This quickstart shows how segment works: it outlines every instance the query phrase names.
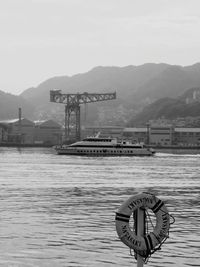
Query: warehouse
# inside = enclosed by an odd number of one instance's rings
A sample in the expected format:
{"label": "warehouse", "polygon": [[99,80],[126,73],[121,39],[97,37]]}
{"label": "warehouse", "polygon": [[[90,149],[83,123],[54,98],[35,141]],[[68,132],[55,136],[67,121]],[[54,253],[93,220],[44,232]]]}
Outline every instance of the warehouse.
{"label": "warehouse", "polygon": [[35,121],[34,142],[36,144],[54,145],[57,144],[61,143],[62,132],[61,129],[61,125],[60,125],[56,122],[52,120],[48,120],[46,121]]}
{"label": "warehouse", "polygon": [[0,121],[0,143],[3,144],[11,144],[16,145],[14,144],[35,145],[47,145],[49,146],[60,143],[62,134],[62,128],[59,124],[52,120],[42,121],[33,122],[25,118],[19,118],[17,119]]}

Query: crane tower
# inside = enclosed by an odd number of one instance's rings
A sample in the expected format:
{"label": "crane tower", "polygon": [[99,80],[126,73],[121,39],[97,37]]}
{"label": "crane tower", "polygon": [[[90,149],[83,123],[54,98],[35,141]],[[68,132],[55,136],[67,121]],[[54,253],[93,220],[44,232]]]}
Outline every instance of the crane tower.
{"label": "crane tower", "polygon": [[86,93],[88,92],[73,94],[62,94],[62,90],[50,90],[50,102],[65,104],[65,140],[69,139],[70,129],[70,119],[72,114],[76,115],[75,116],[75,125],[76,139],[80,141],[81,132],[80,111],[80,105],[95,102],[104,101],[116,99],[116,92],[112,93]]}

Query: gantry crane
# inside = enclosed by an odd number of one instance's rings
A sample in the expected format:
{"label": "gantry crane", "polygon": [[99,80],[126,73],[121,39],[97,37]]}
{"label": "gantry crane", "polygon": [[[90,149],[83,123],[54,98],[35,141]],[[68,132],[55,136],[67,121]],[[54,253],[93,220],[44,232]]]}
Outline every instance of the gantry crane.
{"label": "gantry crane", "polygon": [[104,101],[116,99],[116,92],[112,93],[86,93],[88,92],[73,94],[62,94],[62,90],[51,90],[50,93],[50,102],[60,103],[65,104],[65,140],[69,139],[70,131],[70,118],[73,112],[75,115],[75,124],[76,140],[80,140],[81,134],[80,110],[80,105],[95,102]]}

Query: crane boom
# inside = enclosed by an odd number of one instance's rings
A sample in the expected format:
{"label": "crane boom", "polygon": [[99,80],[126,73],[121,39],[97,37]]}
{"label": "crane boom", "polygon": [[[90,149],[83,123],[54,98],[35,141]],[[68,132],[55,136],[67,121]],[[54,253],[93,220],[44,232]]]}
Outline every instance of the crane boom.
{"label": "crane boom", "polygon": [[53,102],[60,103],[68,105],[71,105],[79,103],[79,104],[96,102],[109,100],[116,99],[116,92],[112,93],[89,93],[85,92],[80,94],[81,93],[73,94],[63,94],[62,95],[61,90],[51,90],[50,93],[50,101]]}
{"label": "crane boom", "polygon": [[50,93],[50,102],[65,104],[65,138],[69,140],[70,128],[69,130],[70,124],[70,117],[73,112],[75,113],[76,120],[76,139],[80,141],[80,133],[81,129],[80,124],[80,105],[95,102],[104,101],[116,99],[116,92],[112,93],[88,93],[88,92],[73,94],[62,94],[62,90],[51,90]]}

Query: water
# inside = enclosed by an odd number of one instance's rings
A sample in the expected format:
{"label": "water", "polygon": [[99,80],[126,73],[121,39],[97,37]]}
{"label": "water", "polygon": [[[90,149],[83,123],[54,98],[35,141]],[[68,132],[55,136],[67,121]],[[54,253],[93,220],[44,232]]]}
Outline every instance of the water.
{"label": "water", "polygon": [[93,158],[72,156],[57,156],[52,149],[26,148],[20,150],[15,148],[0,148],[0,266],[28,267],[33,266],[60,266],[75,267],[82,266],[87,267],[98,266],[137,266],[135,259],[129,255],[129,249],[118,238],[115,228],[115,212],[124,201],[130,196],[144,191],[148,191],[155,194],[165,202],[171,214],[175,217],[176,221],[171,228],[170,237],[162,247],[162,250],[153,255],[147,265],[154,267],[169,267],[200,266],[200,212],[200,154],[183,155],[164,153],[159,153],[154,157]]}

